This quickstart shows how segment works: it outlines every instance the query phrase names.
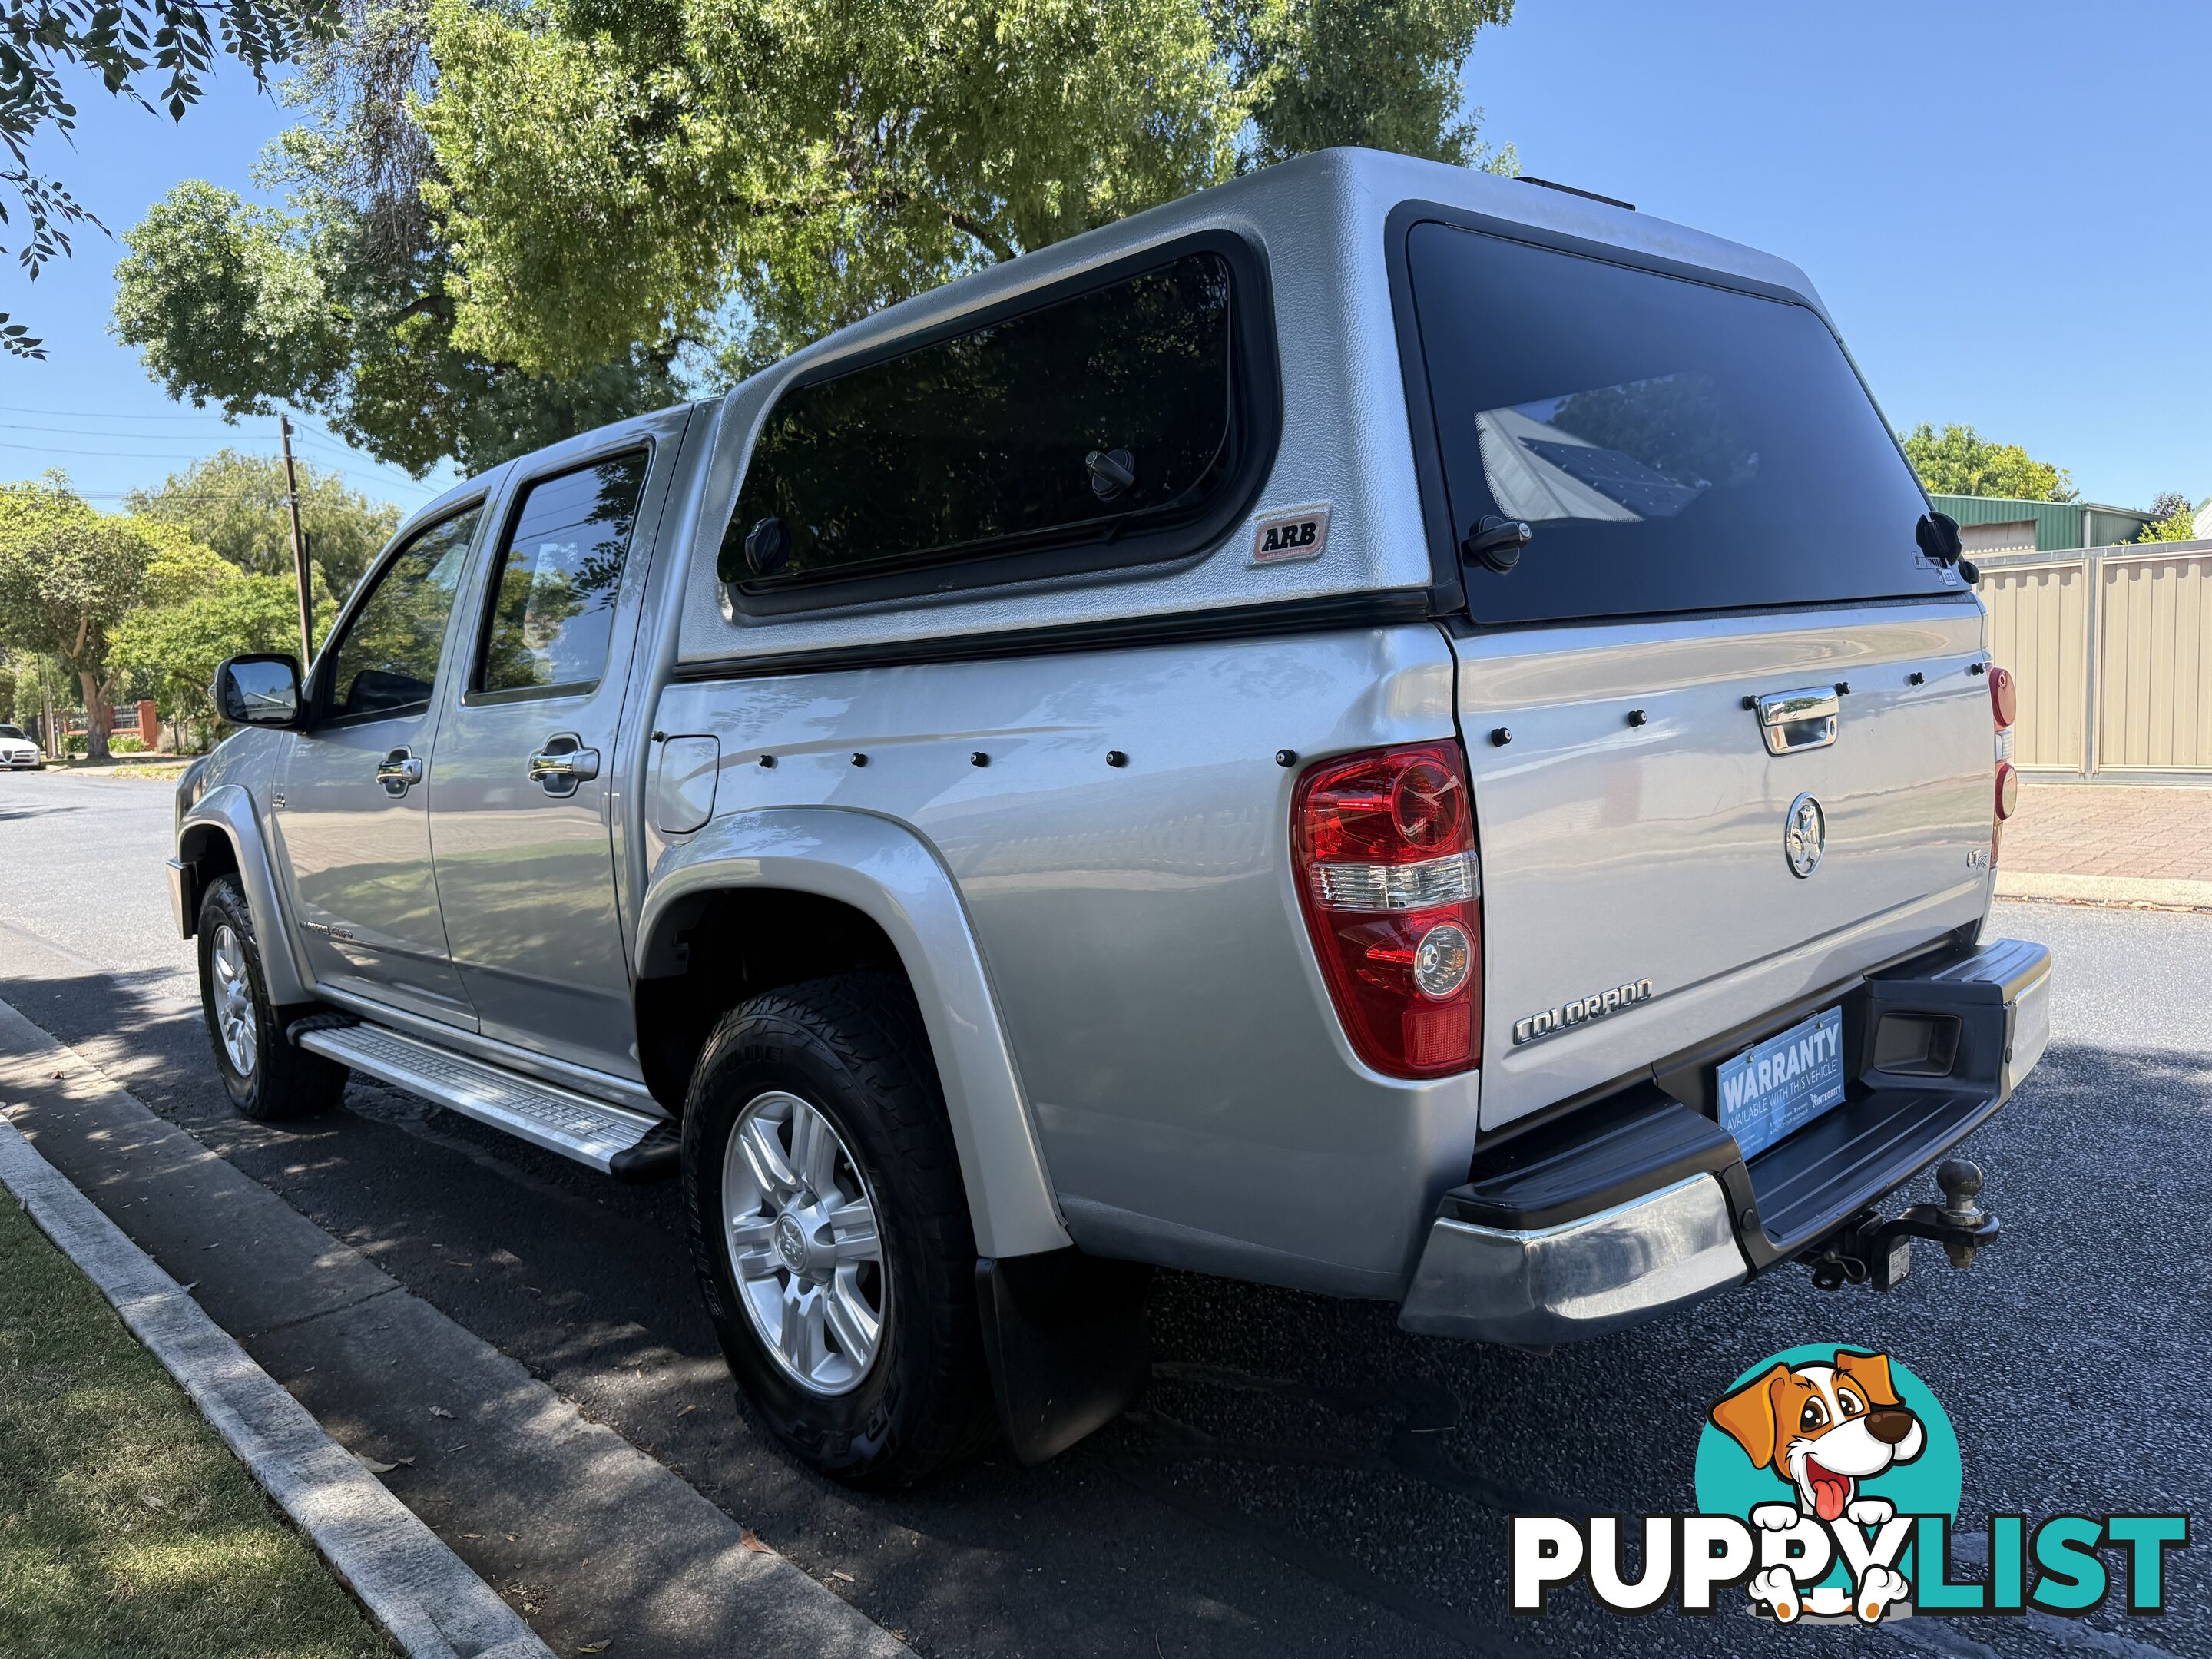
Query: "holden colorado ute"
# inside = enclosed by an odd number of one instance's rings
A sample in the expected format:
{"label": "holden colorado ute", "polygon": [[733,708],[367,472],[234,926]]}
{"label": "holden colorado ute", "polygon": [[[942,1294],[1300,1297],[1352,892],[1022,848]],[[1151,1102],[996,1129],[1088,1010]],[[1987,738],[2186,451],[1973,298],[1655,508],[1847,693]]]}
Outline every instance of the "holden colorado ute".
{"label": "holden colorado ute", "polygon": [[1884,1202],[2007,1101],[2048,1038],[2049,953],[1988,933],[2014,707],[1954,524],[1934,513],[1806,276],[1784,261],[1583,194],[1364,151],[1297,160],[963,278],[813,343],[726,393],[583,434],[459,483],[411,518],[349,600],[310,666],[266,654],[226,663],[216,690],[234,732],[180,783],[173,875],[178,925],[197,941],[215,1063],[240,1110],[274,1120],[328,1108],[360,1072],[623,1179],[679,1178],[699,1285],[744,1395],[799,1458],[855,1484],[905,1483],[998,1434],[1035,1462],[1110,1419],[1145,1382],[1145,1279],[1154,1265],[1394,1304],[1408,1331],[1534,1348],[1621,1330],[1796,1260],[1826,1284],[1893,1285],[1923,1237],[1963,1264],[1996,1235],[1971,1164],[1945,1163],[1941,1205]]}

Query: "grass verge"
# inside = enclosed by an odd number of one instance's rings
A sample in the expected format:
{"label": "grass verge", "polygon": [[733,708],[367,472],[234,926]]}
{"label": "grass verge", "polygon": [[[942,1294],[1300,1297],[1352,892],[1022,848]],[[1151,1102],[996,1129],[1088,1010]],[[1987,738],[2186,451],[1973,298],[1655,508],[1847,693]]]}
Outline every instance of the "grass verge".
{"label": "grass verge", "polygon": [[79,1659],[127,1655],[147,1659],[381,1659],[393,1650],[271,1504],[158,1362],[137,1343],[96,1290],[0,1190],[0,1642],[8,1652]]}
{"label": "grass verge", "polygon": [[176,778],[197,757],[133,754],[95,762],[76,757],[64,763],[50,761],[48,769],[83,775],[132,778]]}

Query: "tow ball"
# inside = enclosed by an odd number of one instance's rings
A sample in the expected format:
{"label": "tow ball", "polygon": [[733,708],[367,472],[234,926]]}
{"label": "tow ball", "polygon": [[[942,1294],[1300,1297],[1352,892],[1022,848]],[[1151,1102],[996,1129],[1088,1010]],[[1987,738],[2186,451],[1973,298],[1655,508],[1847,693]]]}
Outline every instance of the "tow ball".
{"label": "tow ball", "polygon": [[1810,1271],[1816,1287],[1836,1291],[1846,1284],[1869,1284],[1877,1292],[1891,1291],[1910,1273],[1911,1240],[1918,1237],[1941,1243],[1954,1268],[1970,1267],[1979,1251],[1997,1240],[2002,1226],[1996,1214],[1981,1210],[1975,1201],[1984,1183],[1982,1170],[1970,1160],[1947,1159],[1935,1173],[1943,1204],[1917,1204],[1887,1221],[1873,1208],[1863,1211],[1827,1238],[1797,1257]]}

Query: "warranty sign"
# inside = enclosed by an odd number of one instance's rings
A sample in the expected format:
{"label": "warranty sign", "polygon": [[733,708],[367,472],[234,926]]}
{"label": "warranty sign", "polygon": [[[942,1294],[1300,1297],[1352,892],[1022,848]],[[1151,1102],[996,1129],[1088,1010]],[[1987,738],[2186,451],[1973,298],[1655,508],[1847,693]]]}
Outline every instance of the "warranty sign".
{"label": "warranty sign", "polygon": [[1841,1050],[1842,1016],[1839,1009],[1817,1014],[1719,1066],[1717,1073],[1721,1126],[1735,1136],[1745,1158],[1754,1156],[1841,1102],[1846,1094]]}

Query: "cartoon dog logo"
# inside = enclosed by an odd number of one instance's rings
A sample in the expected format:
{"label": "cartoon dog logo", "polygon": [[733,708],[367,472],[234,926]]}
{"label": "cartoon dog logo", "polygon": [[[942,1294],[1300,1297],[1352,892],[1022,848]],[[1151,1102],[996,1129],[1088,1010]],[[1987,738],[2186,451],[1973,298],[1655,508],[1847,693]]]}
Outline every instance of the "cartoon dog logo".
{"label": "cartoon dog logo", "polygon": [[[1832,1364],[1776,1364],[1714,1405],[1710,1420],[1741,1446],[1755,1468],[1770,1468],[1794,1488],[1797,1503],[1759,1504],[1749,1513],[1753,1526],[1779,1534],[1814,1520],[1826,1527],[1843,1519],[1859,1527],[1879,1527],[1893,1518],[1894,1506],[1884,1498],[1860,1495],[1861,1483],[1919,1456],[1927,1440],[1919,1418],[1904,1405],[1893,1385],[1887,1356],[1837,1350]],[[1870,1623],[1887,1604],[1909,1591],[1905,1577],[1887,1567],[1869,1565],[1848,1597],[1823,1589],[1802,1593],[1786,1567],[1773,1566],[1752,1577],[1748,1590],[1784,1623],[1802,1612],[1856,1611]]]}

